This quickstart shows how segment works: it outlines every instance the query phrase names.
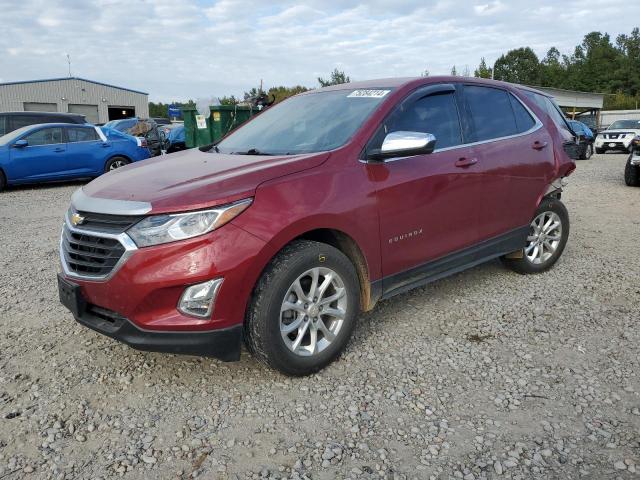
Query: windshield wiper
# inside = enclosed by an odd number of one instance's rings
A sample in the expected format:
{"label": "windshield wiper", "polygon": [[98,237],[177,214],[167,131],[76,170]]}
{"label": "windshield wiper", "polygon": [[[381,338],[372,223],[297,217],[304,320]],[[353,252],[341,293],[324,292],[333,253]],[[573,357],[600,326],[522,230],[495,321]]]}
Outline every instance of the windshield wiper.
{"label": "windshield wiper", "polygon": [[261,152],[255,148],[251,148],[246,151],[242,152],[238,151],[239,152],[233,152],[230,154],[241,155],[259,155],[268,156],[272,156],[275,154],[265,152]]}

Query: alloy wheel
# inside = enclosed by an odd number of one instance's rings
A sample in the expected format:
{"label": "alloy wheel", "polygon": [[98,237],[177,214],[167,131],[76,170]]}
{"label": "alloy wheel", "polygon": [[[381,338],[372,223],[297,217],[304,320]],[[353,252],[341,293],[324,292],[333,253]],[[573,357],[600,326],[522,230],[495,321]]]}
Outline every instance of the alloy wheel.
{"label": "alloy wheel", "polygon": [[537,265],[543,264],[553,256],[560,244],[562,236],[562,222],[558,214],[551,211],[547,211],[538,215],[530,224],[530,233],[527,239],[527,245],[525,248],[525,255],[530,262]]}
{"label": "alloy wheel", "polygon": [[125,160],[117,160],[113,162],[112,162],[110,166],[109,167],[109,171],[111,171],[124,166],[128,164],[127,163]]}
{"label": "alloy wheel", "polygon": [[280,331],[283,340],[288,349],[297,355],[304,356],[311,356],[319,353],[326,349],[336,338],[343,327],[348,301],[346,288],[343,280],[335,271],[324,267],[315,267],[303,273],[290,286],[281,305],[280,322]]}

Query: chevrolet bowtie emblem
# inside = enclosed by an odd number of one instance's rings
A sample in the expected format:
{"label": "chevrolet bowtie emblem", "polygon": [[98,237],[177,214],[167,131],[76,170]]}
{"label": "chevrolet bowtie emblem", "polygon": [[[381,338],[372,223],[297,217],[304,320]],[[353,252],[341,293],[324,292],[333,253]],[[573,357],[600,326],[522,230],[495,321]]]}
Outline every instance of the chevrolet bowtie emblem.
{"label": "chevrolet bowtie emblem", "polygon": [[77,213],[73,213],[71,216],[71,222],[73,225],[74,226],[80,225],[85,221],[85,217],[82,216]]}

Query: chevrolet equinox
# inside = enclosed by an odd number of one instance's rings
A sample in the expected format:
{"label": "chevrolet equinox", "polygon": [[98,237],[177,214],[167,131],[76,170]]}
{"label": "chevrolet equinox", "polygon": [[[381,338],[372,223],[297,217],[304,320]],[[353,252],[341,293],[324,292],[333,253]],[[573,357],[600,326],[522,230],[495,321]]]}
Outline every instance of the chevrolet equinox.
{"label": "chevrolet equinox", "polygon": [[564,179],[576,166],[566,153],[574,135],[556,104],[546,94],[523,86],[471,78],[431,77],[415,79],[387,79],[339,85],[302,93],[268,109],[214,145],[135,163],[102,176],[73,193],[59,244],[62,270],[58,277],[60,299],[79,323],[138,349],[211,356],[227,361],[239,359],[242,340],[256,358],[289,375],[305,375],[321,369],[338,356],[349,340],[360,312],[372,309],[377,302],[497,257],[520,274],[547,271],[561,256],[569,235],[569,214],[560,199]]}

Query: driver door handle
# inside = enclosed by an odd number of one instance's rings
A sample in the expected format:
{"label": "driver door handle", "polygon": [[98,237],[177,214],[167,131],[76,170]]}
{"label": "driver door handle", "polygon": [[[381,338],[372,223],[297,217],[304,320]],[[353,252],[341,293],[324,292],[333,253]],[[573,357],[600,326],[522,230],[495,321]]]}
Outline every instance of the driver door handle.
{"label": "driver door handle", "polygon": [[63,152],[65,151],[64,148],[58,147],[59,148],[55,148],[54,151],[55,152]]}
{"label": "driver door handle", "polygon": [[477,163],[477,158],[473,157],[463,157],[459,159],[455,162],[455,166],[460,168],[464,168],[468,167]]}
{"label": "driver door handle", "polygon": [[532,148],[536,150],[541,150],[545,148],[548,144],[547,142],[542,142],[537,140],[533,143]]}

